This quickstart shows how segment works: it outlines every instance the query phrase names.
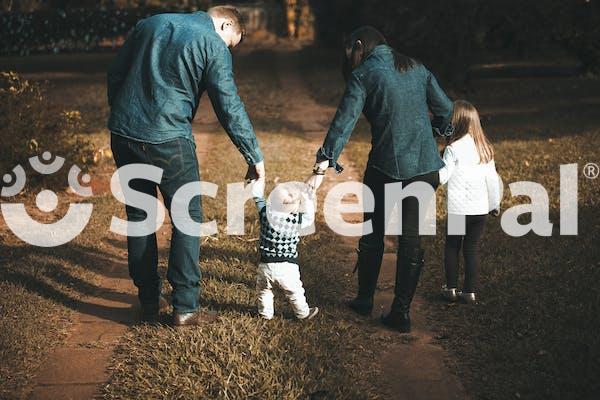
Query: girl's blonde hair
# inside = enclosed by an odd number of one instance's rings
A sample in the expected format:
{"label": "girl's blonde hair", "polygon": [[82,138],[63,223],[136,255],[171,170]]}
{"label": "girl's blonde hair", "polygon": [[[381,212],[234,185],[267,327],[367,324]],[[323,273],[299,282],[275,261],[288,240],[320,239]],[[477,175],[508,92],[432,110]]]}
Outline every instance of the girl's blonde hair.
{"label": "girl's blonde hair", "polygon": [[454,109],[452,119],[452,123],[454,127],[454,133],[450,142],[451,143],[463,137],[467,134],[471,135],[475,143],[478,153],[480,157],[481,163],[486,163],[494,159],[494,152],[493,147],[487,138],[482,128],[478,111],[472,104],[464,100],[458,100],[454,102]]}

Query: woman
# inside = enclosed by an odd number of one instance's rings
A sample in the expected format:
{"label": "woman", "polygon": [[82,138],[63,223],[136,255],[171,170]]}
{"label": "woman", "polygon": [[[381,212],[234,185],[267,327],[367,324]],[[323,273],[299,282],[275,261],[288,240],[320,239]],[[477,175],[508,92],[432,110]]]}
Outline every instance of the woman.
{"label": "woman", "polygon": [[[400,54],[388,46],[382,34],[372,27],[364,26],[352,33],[345,46],[344,76],[347,83],[345,92],[323,144],[317,153],[317,163],[307,183],[315,188],[319,186],[328,167],[333,167],[340,173],[343,168],[336,162],[362,111],[371,126],[372,146],[364,176],[364,183],[373,193],[375,200],[374,213],[364,213],[364,220],[372,220],[373,232],[360,238],[358,252],[358,296],[347,303],[350,308],[361,315],[370,315],[373,307],[373,299],[384,250],[385,211],[384,202],[384,188],[387,183],[403,182],[402,186],[415,182],[425,182],[435,190],[439,183],[438,170],[445,166],[439,155],[433,135],[429,112],[433,114],[438,129],[447,134],[451,133],[450,121],[453,109],[453,104],[439,86],[434,76],[416,60]],[[410,332],[409,308],[417,286],[424,260],[418,228],[419,203],[415,197],[407,197],[402,202],[402,231],[397,252],[397,266],[395,296],[390,313],[382,320],[384,324],[402,332]]]}

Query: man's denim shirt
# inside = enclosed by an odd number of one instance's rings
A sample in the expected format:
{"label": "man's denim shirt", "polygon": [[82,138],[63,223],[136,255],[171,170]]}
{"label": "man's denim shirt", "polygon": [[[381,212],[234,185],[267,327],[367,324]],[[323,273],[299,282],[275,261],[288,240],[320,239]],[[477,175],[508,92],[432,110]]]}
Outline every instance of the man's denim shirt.
{"label": "man's denim shirt", "polygon": [[405,72],[399,72],[395,67],[392,49],[386,45],[380,45],[353,71],[347,83],[346,89],[333,121],[322,146],[317,153],[317,162],[329,160],[331,166],[339,172],[343,169],[337,161],[355,126],[362,111],[371,125],[372,145],[367,166],[375,168],[392,178],[400,180],[410,178],[440,169],[445,165],[439,155],[433,134],[429,111],[433,114],[442,132],[449,134],[452,128],[450,123],[453,110],[453,104],[440,87],[435,78],[424,66],[419,64]]}
{"label": "man's denim shirt", "polygon": [[206,89],[219,121],[249,164],[255,164],[263,159],[253,128],[238,93],[234,80],[231,54],[226,44],[217,34],[210,16],[202,11],[190,14],[159,14],[140,21],[124,43],[108,72],[108,100],[111,110],[108,127],[111,132],[131,139],[154,144],[163,143],[183,136],[193,141],[191,123],[196,113],[201,95]]}

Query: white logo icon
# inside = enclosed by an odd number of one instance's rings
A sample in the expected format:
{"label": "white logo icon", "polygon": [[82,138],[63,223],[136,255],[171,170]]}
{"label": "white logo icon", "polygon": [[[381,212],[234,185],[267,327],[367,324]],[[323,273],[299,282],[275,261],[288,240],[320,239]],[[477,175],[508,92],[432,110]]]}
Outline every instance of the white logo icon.
{"label": "white logo icon", "polygon": [[[89,203],[70,204],[68,210],[63,218],[53,223],[41,223],[32,218],[27,211],[23,203],[2,203],[0,206],[5,222],[15,235],[31,245],[43,247],[54,247],[68,242],[75,238],[87,225],[91,217],[93,205]],[[0,193],[1,197],[11,197],[20,193],[26,185],[26,175],[22,166],[18,165],[12,170],[12,174],[4,174],[3,181],[7,186],[3,187]],[[44,152],[41,157],[32,157],[28,160],[32,168],[37,172],[44,175],[48,175],[58,172],[64,164],[65,159],[61,157],[55,157],[54,161],[50,162],[52,156],[50,152]],[[41,190],[36,197],[36,207],[43,212],[51,212],[55,210],[58,204],[58,196],[52,190]],[[82,169],[73,164],[68,173],[68,180],[71,190],[82,197],[88,197],[93,194],[91,188],[80,185],[78,179]],[[80,180],[86,184],[92,180],[88,174],[83,174]]]}

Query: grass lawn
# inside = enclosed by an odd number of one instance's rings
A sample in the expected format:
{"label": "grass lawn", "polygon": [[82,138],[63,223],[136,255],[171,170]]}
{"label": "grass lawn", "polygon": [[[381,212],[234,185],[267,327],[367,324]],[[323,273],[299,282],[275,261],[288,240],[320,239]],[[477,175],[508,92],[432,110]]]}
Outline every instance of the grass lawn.
{"label": "grass lawn", "polygon": [[[53,347],[64,340],[69,330],[76,301],[97,290],[98,269],[110,255],[107,244],[104,240],[112,215],[116,215],[114,200],[106,194],[86,201],[94,203],[94,211],[92,219],[83,233],[70,243],[51,249],[35,248],[18,240],[2,224],[0,244],[0,357],[0,398],[15,399],[26,398],[27,391],[30,386],[39,366]],[[57,220],[66,213],[66,194],[61,194],[59,210],[48,215],[35,214],[35,207],[25,200],[29,210],[37,220],[51,222]]]}
{"label": "grass lawn", "polygon": [[[223,159],[221,155],[232,151],[231,144],[223,133],[210,136],[210,153],[202,166],[205,180],[219,184],[221,188],[217,199],[204,202],[207,219],[216,219],[220,226],[219,234],[204,241],[201,259],[203,275],[203,301],[220,312],[219,322],[206,328],[177,331],[167,327],[138,327],[129,333],[118,351],[110,384],[106,387],[105,394],[108,398],[120,398],[133,396],[179,398],[263,398],[282,399],[305,398],[310,395],[325,398],[367,398],[359,382],[369,377],[369,370],[359,365],[369,365],[370,351],[355,351],[368,341],[369,329],[359,329],[340,309],[339,301],[350,284],[347,276],[339,271],[348,271],[347,252],[335,243],[335,236],[319,221],[319,233],[305,238],[301,246],[299,261],[309,303],[320,307],[324,311],[314,320],[304,323],[296,321],[281,292],[276,299],[276,319],[269,321],[262,321],[256,313],[255,272],[257,260],[256,241],[258,229],[255,206],[249,202],[246,211],[247,218],[246,229],[250,234],[242,237],[225,235],[225,183],[237,181],[245,173],[240,156]],[[272,181],[277,177],[280,181],[299,180],[310,170],[312,149],[303,148],[304,139],[287,134],[263,133],[260,137]],[[324,245],[328,255],[323,255]]]}

